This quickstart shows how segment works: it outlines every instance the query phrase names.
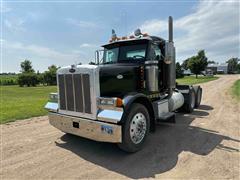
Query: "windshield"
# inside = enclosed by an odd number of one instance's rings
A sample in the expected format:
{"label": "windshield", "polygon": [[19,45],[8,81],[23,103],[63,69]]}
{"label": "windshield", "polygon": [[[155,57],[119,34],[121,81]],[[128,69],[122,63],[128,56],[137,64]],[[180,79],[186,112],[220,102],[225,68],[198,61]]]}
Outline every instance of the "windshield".
{"label": "windshield", "polygon": [[104,49],[103,62],[105,64],[120,62],[133,62],[145,60],[146,56],[146,51],[147,45],[145,44],[138,44],[136,45],[130,45],[117,47],[111,48],[106,48]]}

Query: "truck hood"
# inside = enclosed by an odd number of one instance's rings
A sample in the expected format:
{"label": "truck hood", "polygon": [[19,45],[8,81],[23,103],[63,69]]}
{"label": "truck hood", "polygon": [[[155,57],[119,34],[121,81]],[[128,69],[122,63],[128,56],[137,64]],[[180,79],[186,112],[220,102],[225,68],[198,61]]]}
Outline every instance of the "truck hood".
{"label": "truck hood", "polygon": [[135,92],[138,90],[139,78],[139,64],[126,64],[121,63],[117,64],[101,65],[99,67],[100,91],[100,95],[104,97],[123,97],[126,93],[131,92]]}

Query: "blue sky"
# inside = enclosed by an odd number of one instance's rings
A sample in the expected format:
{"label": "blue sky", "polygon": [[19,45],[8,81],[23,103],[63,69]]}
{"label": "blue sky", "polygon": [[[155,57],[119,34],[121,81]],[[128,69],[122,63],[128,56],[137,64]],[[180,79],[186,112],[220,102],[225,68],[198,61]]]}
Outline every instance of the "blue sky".
{"label": "blue sky", "polygon": [[1,39],[2,49],[2,72],[19,72],[20,68],[20,62],[25,59],[31,60],[35,70],[42,72],[51,64],[55,64],[59,66],[63,66],[80,62],[85,63],[94,60],[94,51],[107,42],[111,35],[111,29],[114,28],[118,36],[129,35],[136,29],[140,27],[143,32],[147,32],[152,35],[158,35],[167,39],[167,19],[170,14],[174,19],[174,38],[177,51],[177,61],[181,61],[190,56],[195,55],[199,49],[206,49],[206,53],[209,59],[222,62],[231,57],[239,56],[239,1],[196,1],[148,2],[75,2],[29,2],[3,1],[1,8],[2,23],[2,35]]}

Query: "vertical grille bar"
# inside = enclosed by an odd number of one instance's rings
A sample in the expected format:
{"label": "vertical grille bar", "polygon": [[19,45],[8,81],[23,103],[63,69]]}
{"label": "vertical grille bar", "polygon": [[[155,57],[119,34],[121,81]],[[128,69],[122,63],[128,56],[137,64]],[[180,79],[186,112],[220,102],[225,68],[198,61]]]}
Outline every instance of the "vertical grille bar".
{"label": "vertical grille bar", "polygon": [[81,82],[82,96],[83,108],[83,112],[85,112],[85,99],[84,96],[85,98],[84,92],[83,85],[84,87],[83,82],[83,74],[81,74]]}
{"label": "vertical grille bar", "polygon": [[87,113],[91,113],[91,106],[90,91],[90,79],[88,74],[83,74],[82,78],[83,84],[84,97],[85,111]]}
{"label": "vertical grille bar", "polygon": [[61,109],[65,110],[66,108],[66,103],[65,94],[64,79],[64,75],[60,75],[58,76],[59,86],[59,94],[60,102],[59,100],[60,104],[60,109]]}
{"label": "vertical grille bar", "polygon": [[72,111],[74,111],[74,100],[73,87],[72,74],[66,74],[65,76],[66,82],[65,86],[66,84],[67,103],[67,110]]}
{"label": "vertical grille bar", "polygon": [[72,75],[72,79],[73,89],[73,93],[74,107],[74,111],[76,111],[76,105],[75,92],[75,88],[74,77],[73,76],[75,75]]}
{"label": "vertical grille bar", "polygon": [[81,84],[82,84],[81,74],[74,74],[73,76],[75,88],[75,99],[76,111],[79,112],[83,112],[83,97]]}

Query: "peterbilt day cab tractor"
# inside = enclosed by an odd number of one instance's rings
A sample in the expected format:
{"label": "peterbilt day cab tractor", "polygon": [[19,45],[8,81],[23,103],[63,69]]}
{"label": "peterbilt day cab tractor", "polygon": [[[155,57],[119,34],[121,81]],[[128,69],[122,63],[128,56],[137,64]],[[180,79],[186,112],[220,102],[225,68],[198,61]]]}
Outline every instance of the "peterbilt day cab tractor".
{"label": "peterbilt day cab tractor", "polygon": [[175,113],[180,112],[190,113],[200,105],[202,93],[201,86],[177,85],[175,75],[175,49],[173,41],[173,30],[172,17],[169,17],[169,41],[165,40],[159,37],[142,34],[138,28],[131,37],[118,38],[113,30],[112,37],[108,44],[103,45],[103,58],[99,60],[99,51],[96,52],[96,60],[95,65],[74,65],[61,68],[57,71],[57,77],[58,93],[50,93],[50,100],[45,107],[49,112],[49,121],[51,125],[66,133],[72,134],[97,141],[117,143],[120,148],[128,152],[135,152],[141,149],[150,131],[154,132],[156,123],[164,121],[175,122]]}

